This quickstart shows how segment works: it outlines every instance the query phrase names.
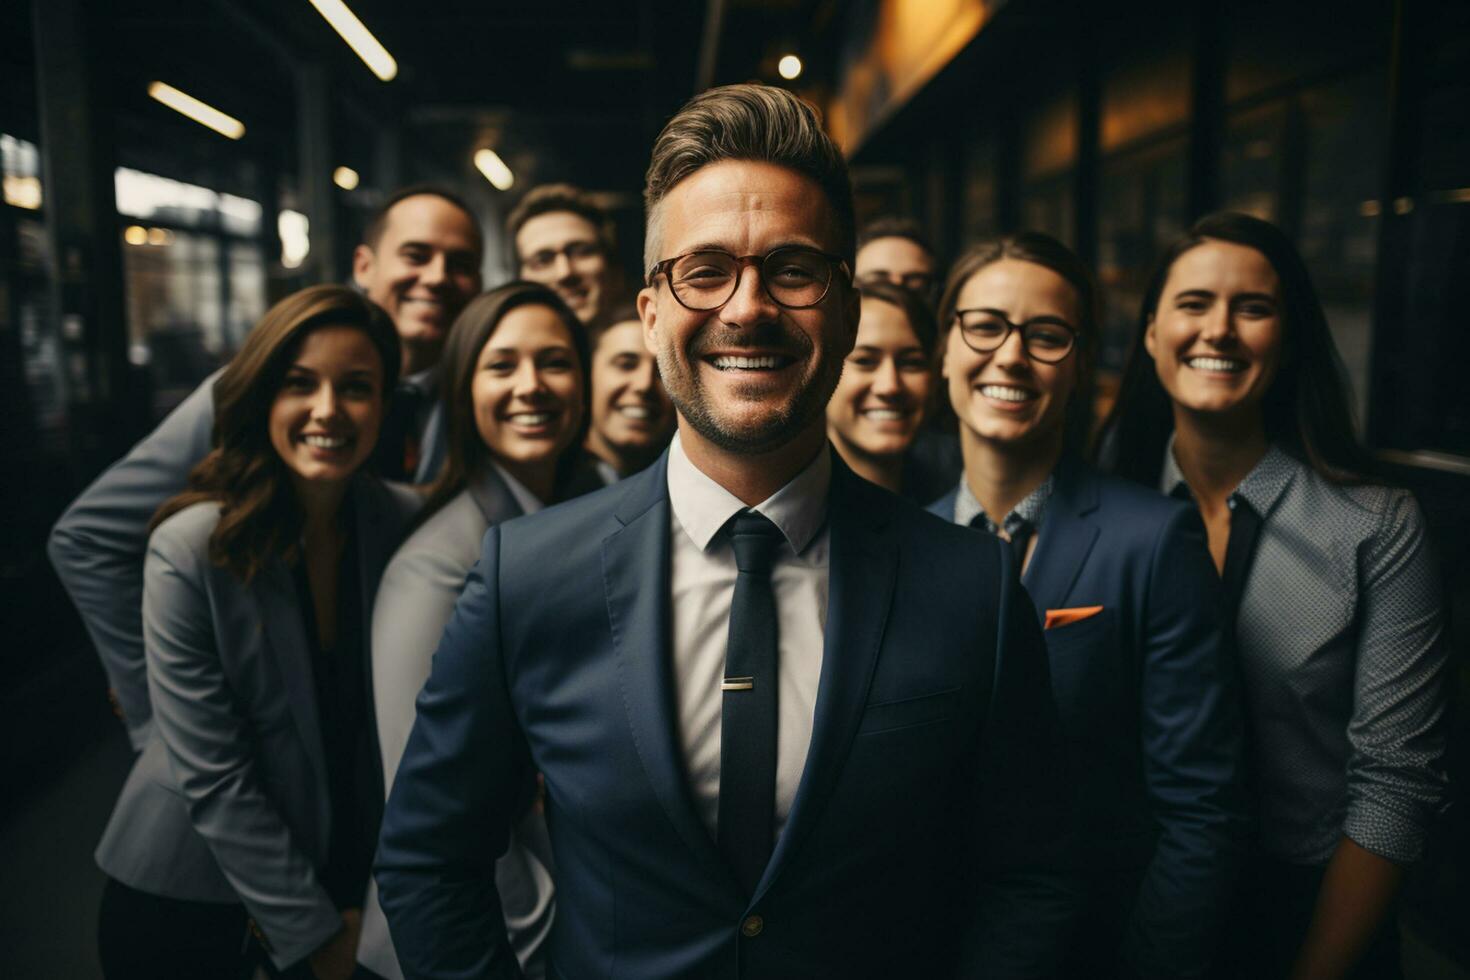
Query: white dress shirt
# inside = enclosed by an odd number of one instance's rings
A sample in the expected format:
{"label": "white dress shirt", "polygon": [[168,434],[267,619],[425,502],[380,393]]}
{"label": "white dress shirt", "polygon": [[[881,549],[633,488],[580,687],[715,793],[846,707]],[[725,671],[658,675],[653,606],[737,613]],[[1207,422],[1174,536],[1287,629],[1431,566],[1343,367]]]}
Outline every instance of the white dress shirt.
{"label": "white dress shirt", "polygon": [[[724,663],[737,570],[733,548],[721,528],[746,505],[691,463],[676,436],[671,445],[667,470],[671,512],[671,567],[674,683],[683,752],[696,806],[711,836],[717,838]],[[831,469],[830,449],[824,448],[801,473],[754,509],[771,520],[786,538],[778,550],[771,575],[779,629],[776,833],[783,829],[802,774],[810,742],[822,660],[829,585],[829,535],[826,521]]]}

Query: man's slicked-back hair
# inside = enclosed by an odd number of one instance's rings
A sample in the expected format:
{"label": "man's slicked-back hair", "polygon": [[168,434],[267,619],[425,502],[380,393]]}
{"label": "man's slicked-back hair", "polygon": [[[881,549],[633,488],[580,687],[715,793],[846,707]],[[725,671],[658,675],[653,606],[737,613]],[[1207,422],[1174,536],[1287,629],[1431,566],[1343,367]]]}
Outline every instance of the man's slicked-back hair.
{"label": "man's slicked-back hair", "polygon": [[516,242],[519,231],[531,219],[549,213],[568,212],[579,216],[594,226],[598,239],[598,243],[611,261],[615,251],[613,226],[606,212],[586,190],[567,183],[553,183],[535,187],[526,194],[511,211],[506,220],[506,232],[518,265],[523,260]]}
{"label": "man's slicked-back hair", "polygon": [[396,190],[372,214],[364,228],[362,235],[362,243],[375,252],[386,229],[391,210],[398,204],[407,199],[420,196],[437,197],[464,213],[468,219],[473,230],[477,253],[483,254],[484,244],[483,233],[477,215],[462,198],[452,192],[431,184],[416,184]]}
{"label": "man's slicked-back hair", "polygon": [[835,252],[852,264],[856,250],[853,199],[847,165],[840,150],[823,129],[817,110],[785,89],[757,84],[739,84],[713,88],[694,97],[670,120],[656,140],[647,174],[644,193],[647,219],[644,270],[650,269],[660,260],[660,205],[669,192],[679,183],[703,167],[726,160],[759,161],[786,167],[813,179],[825,193],[835,219]]}
{"label": "man's slicked-back hair", "polygon": [[863,228],[858,237],[857,245],[859,249],[878,239],[895,237],[905,239],[913,243],[928,255],[932,262],[935,258],[935,251],[918,222],[911,218],[892,215],[888,215],[874,219]]}

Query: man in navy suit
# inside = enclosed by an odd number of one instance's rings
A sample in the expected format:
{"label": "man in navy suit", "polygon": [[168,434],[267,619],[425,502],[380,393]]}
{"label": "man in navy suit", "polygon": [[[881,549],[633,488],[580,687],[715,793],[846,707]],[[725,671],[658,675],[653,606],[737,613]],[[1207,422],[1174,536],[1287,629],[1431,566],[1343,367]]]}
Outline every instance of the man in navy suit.
{"label": "man in navy suit", "polygon": [[854,215],[845,164],[809,106],[781,89],[744,85],[706,91],[686,106],[658,137],[648,175],[647,287],[639,295],[640,318],[680,421],[676,442],[656,465],[599,493],[491,529],[438,649],[386,811],[376,873],[395,944],[407,977],[518,977],[492,874],[524,790],[540,772],[557,873],[558,907],[550,944],[550,975],[562,978],[1046,977],[1054,971],[1075,896],[1064,868],[1073,820],[1041,635],[1008,549],[944,522],[850,474],[827,446],[823,411],[855,338],[859,303],[851,283]]}

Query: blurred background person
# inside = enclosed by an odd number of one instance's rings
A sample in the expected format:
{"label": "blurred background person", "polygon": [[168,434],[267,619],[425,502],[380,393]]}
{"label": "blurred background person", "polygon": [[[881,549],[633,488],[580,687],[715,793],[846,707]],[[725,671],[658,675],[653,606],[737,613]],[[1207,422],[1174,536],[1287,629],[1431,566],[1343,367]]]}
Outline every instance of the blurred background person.
{"label": "blurred background person", "polygon": [[917,222],[911,219],[894,216],[883,216],[865,225],[859,235],[854,277],[859,288],[877,282],[885,282],[911,290],[932,306],[936,302],[939,272],[933,249]]}
{"label": "blurred background person", "polygon": [[1420,858],[1433,820],[1447,799],[1444,767],[1446,658],[1439,584],[1418,506],[1409,492],[1372,484],[1355,432],[1338,354],[1316,291],[1297,251],[1275,226],[1247,215],[1225,212],[1204,217],[1170,248],[1149,282],[1118,401],[1103,433],[1117,472],[1195,504],[1204,520],[1212,556],[1223,577],[1243,681],[1260,831],[1226,943],[1231,976],[1396,978],[1402,975],[1394,903],[1406,866]]}
{"label": "blurred background person", "polygon": [[660,378],[655,357],[645,346],[642,324],[632,303],[619,304],[608,316],[606,326],[592,329],[593,346],[591,374],[591,421],[585,447],[596,460],[596,471],[607,485],[640,470],[654,461],[667,445],[675,427],[675,414]]}
{"label": "blurred background person", "polygon": [[861,286],[861,314],[855,346],[845,360],[838,386],[827,406],[828,436],[846,463],[861,477],[923,505],[933,501],[953,486],[953,474],[937,472],[910,452],[922,429],[934,397],[937,372],[935,360],[936,324],[932,311],[916,293],[880,280]]}
{"label": "blurred background person", "polygon": [[939,308],[947,329],[942,366],[950,401],[959,422],[966,471],[956,487],[930,509],[939,516],[989,532],[1010,543],[1045,631],[1053,688],[1068,748],[1068,771],[1079,801],[1086,897],[1063,975],[1071,977],[1204,977],[1211,962],[1246,834],[1247,812],[1241,785],[1242,734],[1238,695],[1219,608],[1219,587],[1198,515],[1188,505],[1091,470],[1080,458],[1089,435],[1098,303],[1092,274],[1074,252],[1046,234],[1024,232],[975,247],[954,265]]}
{"label": "blurred background person", "polygon": [[[184,489],[191,469],[211,451],[215,417],[216,374],[207,379],[149,435],[85,489],[55,524],[47,546],[50,560],[86,625],[109,678],[109,694],[136,750],[146,743],[150,718],[140,619],[144,555],[150,519],[164,501]],[[452,194],[425,188],[408,188],[392,196],[369,222],[354,258],[354,279],[369,300],[388,312],[398,340],[400,361],[417,369],[416,383],[398,385],[391,395],[374,459],[384,477],[426,479],[434,472],[442,438],[427,409],[438,382],[434,366],[450,324],[479,289],[481,233],[474,215]]]}
{"label": "blurred background person", "polygon": [[267,312],[215,385],[217,446],[190,474],[188,488],[162,505],[154,519],[144,574],[142,623],[154,722],[95,854],[108,879],[99,915],[98,947],[106,977],[246,977],[262,950],[285,976],[334,978],[351,976],[383,797],[368,689],[368,620],[380,574],[420,498],[364,473],[399,369],[400,344],[382,310],[347,287],[319,286],[291,295]]}
{"label": "blurred background person", "polygon": [[606,213],[586,191],[569,184],[550,184],[534,188],[523,197],[507,218],[506,231],[514,250],[520,278],[552,287],[583,324],[591,326],[603,319],[620,294],[612,225]]}
{"label": "blurred background person", "polygon": [[[445,383],[443,396],[449,434],[447,466],[431,489],[417,527],[386,568],[373,617],[373,688],[386,787],[390,788],[415,718],[415,700],[429,674],[431,659],[488,527],[576,493],[587,417],[589,344],[584,326],[549,287],[517,281],[488,292],[470,303],[453,328],[444,359]],[[512,949],[528,977],[545,976],[544,949],[554,912],[550,846],[534,785],[528,785],[519,818],[514,822],[508,850],[496,864],[496,881]],[[362,963],[387,978],[402,977],[379,906],[373,901],[364,922],[364,950],[388,954]]]}

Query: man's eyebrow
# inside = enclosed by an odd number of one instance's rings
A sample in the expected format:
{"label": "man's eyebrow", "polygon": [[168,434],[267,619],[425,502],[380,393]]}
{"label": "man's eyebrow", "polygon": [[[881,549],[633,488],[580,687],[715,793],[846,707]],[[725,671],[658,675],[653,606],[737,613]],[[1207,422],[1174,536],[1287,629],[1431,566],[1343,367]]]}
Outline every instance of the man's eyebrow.
{"label": "man's eyebrow", "polygon": [[[764,252],[754,254],[767,254],[778,249],[792,247],[802,247],[820,251],[825,251],[815,240],[806,238],[793,238],[777,242],[769,246]],[[713,242],[704,242],[684,249],[677,254],[687,254],[704,251],[718,251],[734,255],[733,250],[725,244]]]}
{"label": "man's eyebrow", "polygon": [[1174,298],[1195,297],[1205,299],[1213,299],[1216,295],[1213,291],[1199,288],[1191,288],[1193,289],[1180,290],[1174,294]]}

